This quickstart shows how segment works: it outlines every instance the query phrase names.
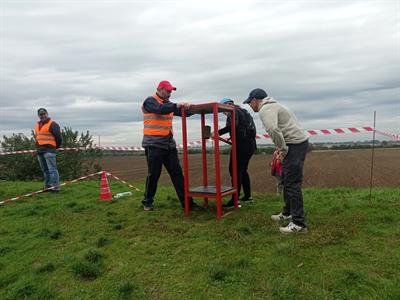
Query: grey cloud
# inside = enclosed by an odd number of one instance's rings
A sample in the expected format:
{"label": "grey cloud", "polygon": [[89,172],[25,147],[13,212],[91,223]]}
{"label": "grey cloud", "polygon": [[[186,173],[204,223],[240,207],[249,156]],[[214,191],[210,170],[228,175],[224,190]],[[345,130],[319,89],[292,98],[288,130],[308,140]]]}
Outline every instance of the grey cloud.
{"label": "grey cloud", "polygon": [[[172,97],[175,101],[210,102],[229,95],[240,103],[254,87],[263,87],[271,95],[294,111],[304,126],[311,129],[344,125],[356,126],[368,121],[371,111],[378,110],[383,119],[380,125],[399,132],[400,106],[399,102],[400,77],[399,44],[396,29],[400,22],[393,3],[350,1],[300,3],[290,2],[277,3],[256,1],[239,3],[230,3],[166,2],[95,2],[48,3],[8,2],[2,11],[3,25],[1,29],[1,93],[0,126],[2,134],[14,131],[28,131],[36,117],[35,111],[38,106],[48,106],[60,122],[79,130],[89,129],[104,136],[108,144],[139,144],[141,136],[141,119],[140,106],[145,97],[153,93],[157,82],[164,79],[170,80],[179,87]],[[189,129],[196,135],[198,118],[190,118]],[[179,121],[174,125],[179,136],[180,125]]]}

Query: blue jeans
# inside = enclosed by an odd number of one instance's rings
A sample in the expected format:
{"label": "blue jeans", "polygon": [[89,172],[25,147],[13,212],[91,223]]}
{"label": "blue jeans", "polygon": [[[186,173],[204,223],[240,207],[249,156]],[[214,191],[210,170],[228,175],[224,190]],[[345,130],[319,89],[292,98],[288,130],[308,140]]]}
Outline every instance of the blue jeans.
{"label": "blue jeans", "polygon": [[[45,184],[45,188],[48,188],[59,185],[59,174],[57,169],[56,158],[56,153],[46,152],[44,153],[38,153],[37,155],[39,163],[44,175]],[[61,188],[56,188],[53,190],[58,190]]]}

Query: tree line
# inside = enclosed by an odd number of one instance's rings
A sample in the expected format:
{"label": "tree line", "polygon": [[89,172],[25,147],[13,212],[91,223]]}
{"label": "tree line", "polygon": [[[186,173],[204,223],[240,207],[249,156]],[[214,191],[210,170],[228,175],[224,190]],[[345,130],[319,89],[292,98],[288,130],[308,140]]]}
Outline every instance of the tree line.
{"label": "tree line", "polygon": [[[102,154],[100,150],[94,148],[93,138],[88,131],[81,133],[73,130],[69,127],[64,127],[61,131],[63,141],[62,148],[83,148],[86,150],[70,151],[61,151],[57,153],[57,161],[58,169],[63,180],[74,179],[92,172],[96,172],[101,170],[100,161]],[[42,179],[43,175],[41,170],[35,153],[28,153],[26,154],[19,154],[0,156],[0,180],[29,180]],[[0,143],[3,152],[19,151],[30,149],[35,149],[35,142],[32,131],[31,136],[27,136],[21,133],[15,134],[15,133],[8,137],[4,135]]]}

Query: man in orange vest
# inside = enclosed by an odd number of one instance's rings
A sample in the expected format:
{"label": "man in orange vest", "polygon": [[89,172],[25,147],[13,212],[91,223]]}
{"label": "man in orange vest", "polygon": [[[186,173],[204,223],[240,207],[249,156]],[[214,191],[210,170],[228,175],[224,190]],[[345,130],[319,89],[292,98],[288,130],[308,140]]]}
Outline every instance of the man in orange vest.
{"label": "man in orange vest", "polygon": [[48,111],[44,108],[40,108],[38,111],[38,116],[40,120],[36,123],[34,131],[37,150],[37,155],[39,163],[44,175],[45,185],[45,189],[56,187],[48,191],[56,193],[60,191],[59,184],[59,175],[56,162],[56,149],[59,148],[62,142],[62,138],[59,125],[48,117]]}
{"label": "man in orange vest", "polygon": [[[146,189],[142,203],[145,211],[153,210],[153,202],[162,168],[162,164],[167,169],[182,207],[184,207],[184,179],[182,169],[179,162],[177,149],[176,148],[176,143],[173,137],[173,131],[172,124],[174,115],[181,116],[181,108],[189,109],[190,104],[185,102],[179,103],[174,103],[169,101],[171,94],[177,88],[167,81],[161,81],[158,85],[157,90],[155,94],[146,98],[143,104],[142,108],[144,123],[143,138],[142,145],[145,149],[148,169],[148,175],[146,179]],[[199,210],[203,209],[190,198],[191,210]]]}

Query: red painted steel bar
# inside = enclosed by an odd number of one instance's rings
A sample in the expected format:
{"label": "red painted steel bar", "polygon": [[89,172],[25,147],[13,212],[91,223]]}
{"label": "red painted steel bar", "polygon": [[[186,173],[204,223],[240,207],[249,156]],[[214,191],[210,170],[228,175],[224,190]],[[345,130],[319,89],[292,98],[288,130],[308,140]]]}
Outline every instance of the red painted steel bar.
{"label": "red painted steel bar", "polygon": [[221,188],[220,166],[219,148],[218,117],[218,105],[217,103],[213,103],[213,110],[214,132],[214,144],[215,150],[214,148],[215,170],[216,199],[217,213],[217,219],[221,218],[222,214],[222,209]]}
{"label": "red painted steel bar", "polygon": [[[187,126],[186,122],[187,118],[186,111],[182,108],[183,159],[184,167],[185,210],[185,216],[190,213],[189,201],[190,197],[204,198],[204,205],[208,206],[208,199],[212,198],[216,198],[217,216],[219,220],[222,216],[222,198],[227,196],[232,195],[234,200],[235,208],[238,207],[237,166],[235,119],[234,109],[232,106],[215,103],[205,103],[207,104],[193,105],[191,109],[191,113],[196,113],[201,114],[202,157],[203,161],[202,164],[203,186],[189,190],[189,171],[187,130]],[[220,111],[225,112],[230,112],[233,122],[231,122],[232,154],[232,186],[229,187],[221,186],[220,153],[219,141],[221,138],[218,133],[218,117]],[[207,165],[207,155],[205,129],[205,114],[209,114],[212,113],[214,126],[213,125],[214,138],[213,136],[214,148],[215,178],[215,188],[213,185],[209,186],[208,184]]]}
{"label": "red painted steel bar", "polygon": [[[203,175],[203,186],[208,186],[207,167],[207,160],[206,145],[206,141],[204,133],[205,133],[205,115],[203,111],[201,114],[201,129],[202,139],[201,137],[202,145],[202,163],[203,169],[202,167]],[[204,197],[204,207],[207,208],[208,206],[208,198],[206,197]]]}
{"label": "red painted steel bar", "polygon": [[231,112],[231,139],[232,147],[231,151],[232,155],[232,185],[235,190],[234,197],[234,204],[235,208],[238,208],[238,196],[239,196],[238,192],[237,171],[237,167],[236,138],[235,121],[236,123],[235,116],[235,107]]}
{"label": "red painted steel bar", "polygon": [[183,144],[183,151],[184,171],[184,205],[185,215],[188,216],[190,211],[189,202],[188,192],[189,190],[189,182],[188,161],[187,140],[186,114],[186,112],[184,107],[183,106],[181,110],[182,114],[182,124]]}

